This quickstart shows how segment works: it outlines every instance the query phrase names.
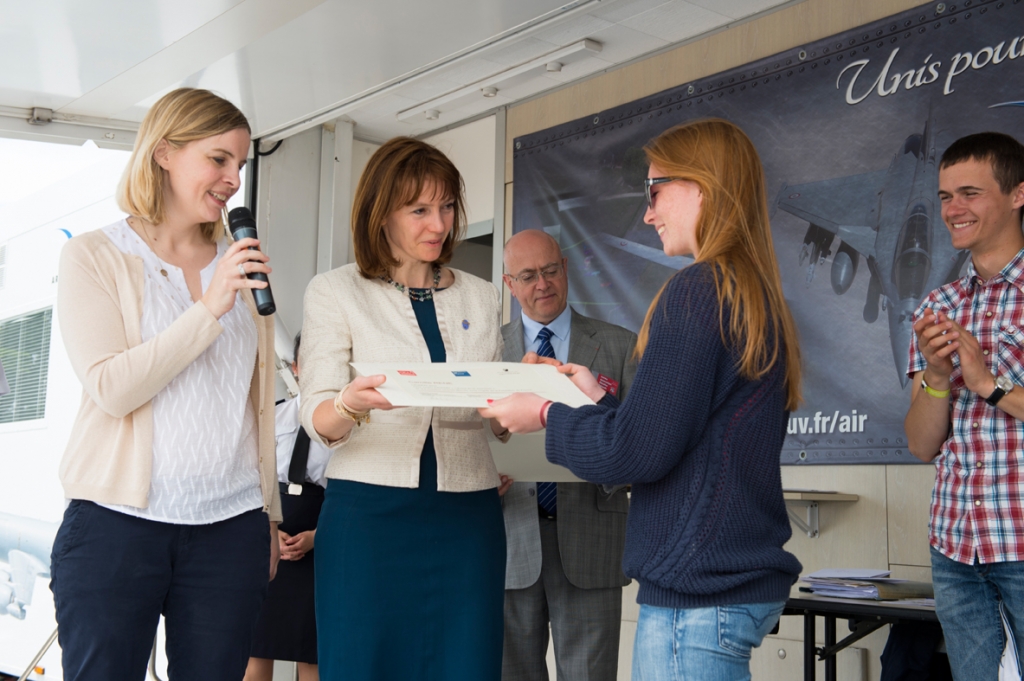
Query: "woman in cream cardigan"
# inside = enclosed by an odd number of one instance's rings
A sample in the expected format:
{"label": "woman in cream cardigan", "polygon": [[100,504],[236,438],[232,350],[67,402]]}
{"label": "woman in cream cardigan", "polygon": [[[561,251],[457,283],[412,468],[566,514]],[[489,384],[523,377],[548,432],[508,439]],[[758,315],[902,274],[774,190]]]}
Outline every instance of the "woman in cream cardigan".
{"label": "woman in cream cardigan", "polygon": [[396,138],[383,145],[371,158],[359,182],[351,215],[356,262],[313,278],[306,292],[301,353],[302,422],[308,433],[335,450],[327,469],[328,485],[320,517],[315,558],[319,670],[323,679],[352,681],[454,679],[499,680],[501,669],[505,535],[498,491],[499,479],[484,432],[491,425],[470,408],[394,408],[374,389],[384,381],[382,376],[353,378],[349,362],[396,362],[494,361],[502,358],[499,294],[492,284],[445,266],[465,227],[462,180],[454,165],[437,149],[411,138]]}
{"label": "woman in cream cardigan", "polygon": [[57,313],[70,361],[83,386],[81,405],[59,471],[69,504],[53,544],[51,575],[66,680],[143,679],[161,613],[165,616],[170,678],[241,679],[246,667],[254,622],[276,566],[279,502],[275,469],[273,335],[269,317],[258,317],[250,289],[266,285],[246,279],[246,273],[271,271],[253,238],[229,243],[221,218],[227,199],[239,189],[239,172],[247,156],[251,136],[246,118],[230,103],[204,90],[178,89],[164,96],[147,112],[118,192],[118,202],[129,218],[69,240],[61,253]]}

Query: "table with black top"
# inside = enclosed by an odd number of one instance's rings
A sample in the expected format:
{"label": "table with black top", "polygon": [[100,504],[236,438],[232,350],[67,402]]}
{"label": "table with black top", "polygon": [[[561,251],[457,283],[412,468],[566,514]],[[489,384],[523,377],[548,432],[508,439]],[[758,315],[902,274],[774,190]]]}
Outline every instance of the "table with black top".
{"label": "table with black top", "polygon": [[[908,620],[938,622],[934,607],[899,601],[880,601],[861,599],[847,599],[823,597],[793,589],[782,615],[804,616],[804,681],[814,681],[816,675],[815,660],[825,660],[825,681],[837,681],[836,657],[837,653],[885,625]],[[824,617],[825,639],[824,646],[817,646],[815,638],[815,621],[817,616]],[[836,641],[836,619],[848,619],[851,633],[840,641]]]}

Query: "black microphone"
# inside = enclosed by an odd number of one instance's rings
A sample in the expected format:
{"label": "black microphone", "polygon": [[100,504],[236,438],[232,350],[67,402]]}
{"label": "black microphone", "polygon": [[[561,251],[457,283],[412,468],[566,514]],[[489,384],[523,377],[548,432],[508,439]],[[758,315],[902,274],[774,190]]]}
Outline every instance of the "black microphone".
{"label": "black microphone", "polygon": [[[235,241],[247,238],[257,238],[257,232],[254,218],[250,210],[245,207],[238,207],[228,212],[229,229]],[[266,282],[268,287],[252,289],[258,313],[264,317],[275,313],[276,307],[270,287],[267,275],[261,272],[251,272],[246,275],[248,279]],[[250,247],[249,250],[260,250],[255,247]]]}

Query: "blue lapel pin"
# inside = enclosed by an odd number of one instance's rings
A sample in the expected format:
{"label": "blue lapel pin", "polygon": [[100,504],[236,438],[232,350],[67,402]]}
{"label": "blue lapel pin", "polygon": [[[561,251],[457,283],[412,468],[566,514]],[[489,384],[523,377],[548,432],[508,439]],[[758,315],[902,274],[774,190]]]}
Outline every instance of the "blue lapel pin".
{"label": "blue lapel pin", "polygon": [[462,325],[463,329],[468,330],[470,325],[469,321],[465,319],[463,320],[462,321]]}

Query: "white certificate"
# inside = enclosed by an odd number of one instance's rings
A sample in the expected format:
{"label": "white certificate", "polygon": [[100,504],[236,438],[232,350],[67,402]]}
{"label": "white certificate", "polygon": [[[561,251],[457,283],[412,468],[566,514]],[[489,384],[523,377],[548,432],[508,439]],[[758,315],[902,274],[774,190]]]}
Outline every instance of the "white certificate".
{"label": "white certificate", "polygon": [[498,472],[510,476],[515,482],[580,482],[581,480],[565,467],[551,463],[545,458],[545,431],[527,434],[513,434],[507,443],[503,444],[491,435],[487,428],[492,453]]}
{"label": "white certificate", "polygon": [[387,381],[376,389],[394,406],[460,407],[471,408],[488,407],[487,399],[499,399],[517,392],[535,393],[546,399],[576,407],[594,403],[563,374],[559,373],[555,367],[547,364],[526,364],[511,362],[444,363],[374,363],[354,362],[350,364],[359,376],[384,374]]}

